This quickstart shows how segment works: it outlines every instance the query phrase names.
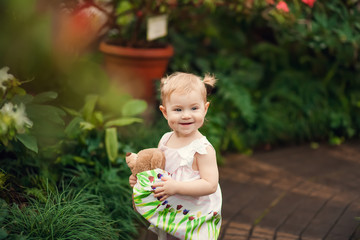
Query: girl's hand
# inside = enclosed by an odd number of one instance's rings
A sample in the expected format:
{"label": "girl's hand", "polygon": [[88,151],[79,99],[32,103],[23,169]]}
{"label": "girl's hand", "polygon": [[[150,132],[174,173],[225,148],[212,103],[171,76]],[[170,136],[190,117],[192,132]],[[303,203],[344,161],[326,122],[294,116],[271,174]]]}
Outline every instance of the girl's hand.
{"label": "girl's hand", "polygon": [[161,178],[162,182],[155,183],[151,186],[156,189],[154,189],[154,197],[159,198],[160,201],[163,201],[168,198],[168,197],[173,195],[176,194],[178,183],[178,182],[174,180],[170,177],[163,177]]}
{"label": "girl's hand", "polygon": [[130,175],[129,179],[129,183],[132,188],[134,187],[134,186],[137,182],[137,177],[136,176],[132,174],[133,175]]}

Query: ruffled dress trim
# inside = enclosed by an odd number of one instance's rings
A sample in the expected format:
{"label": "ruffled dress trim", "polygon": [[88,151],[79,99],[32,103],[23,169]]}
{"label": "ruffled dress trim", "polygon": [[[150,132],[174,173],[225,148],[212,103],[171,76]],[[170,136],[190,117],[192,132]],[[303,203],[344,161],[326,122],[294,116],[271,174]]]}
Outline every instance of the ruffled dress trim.
{"label": "ruffled dress trim", "polygon": [[164,151],[169,149],[175,151],[180,155],[181,159],[178,167],[187,166],[191,168],[192,168],[193,161],[194,159],[194,155],[197,153],[202,154],[206,154],[208,153],[206,148],[209,146],[212,146],[205,136],[203,136],[200,138],[193,140],[192,142],[185,146],[177,149],[166,146],[166,144],[170,138],[172,136],[173,132],[169,132],[165,134],[164,135],[160,141],[159,148]]}

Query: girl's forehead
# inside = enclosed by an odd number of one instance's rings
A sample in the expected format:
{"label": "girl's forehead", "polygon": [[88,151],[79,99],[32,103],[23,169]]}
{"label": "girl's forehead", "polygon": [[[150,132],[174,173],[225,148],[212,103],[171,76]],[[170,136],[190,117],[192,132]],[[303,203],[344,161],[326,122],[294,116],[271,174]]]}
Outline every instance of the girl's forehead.
{"label": "girl's forehead", "polygon": [[171,104],[200,104],[204,103],[204,99],[200,91],[195,91],[197,90],[186,93],[174,92],[169,96],[168,101],[168,103]]}
{"label": "girl's forehead", "polygon": [[182,92],[178,91],[180,92],[175,91],[171,94],[170,94],[169,98],[180,98],[178,97],[183,98],[181,97],[186,98],[201,98],[202,96],[201,91],[199,90],[192,90],[188,92]]}

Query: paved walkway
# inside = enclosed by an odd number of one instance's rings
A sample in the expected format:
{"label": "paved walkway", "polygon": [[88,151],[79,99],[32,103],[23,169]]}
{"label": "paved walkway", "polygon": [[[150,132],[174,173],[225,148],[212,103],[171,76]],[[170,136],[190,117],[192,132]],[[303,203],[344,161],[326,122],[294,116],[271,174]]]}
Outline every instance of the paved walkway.
{"label": "paved walkway", "polygon": [[271,240],[275,239],[282,240],[291,240],[295,239],[312,240],[322,239],[333,240],[360,239],[360,235],[357,229],[360,221],[356,221],[354,217],[360,217],[360,142],[353,142],[337,146],[320,145],[318,149],[314,150],[307,145],[281,148],[268,151],[257,152],[251,156],[245,156],[237,154],[225,156],[226,164],[220,168],[220,182],[223,194],[223,222],[219,240]]}

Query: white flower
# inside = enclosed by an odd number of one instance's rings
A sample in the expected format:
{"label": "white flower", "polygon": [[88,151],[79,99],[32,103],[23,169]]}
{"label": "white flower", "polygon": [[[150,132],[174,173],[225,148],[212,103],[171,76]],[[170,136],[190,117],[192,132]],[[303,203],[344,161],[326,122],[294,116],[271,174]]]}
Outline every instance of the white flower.
{"label": "white flower", "polygon": [[19,129],[25,127],[30,128],[33,126],[33,122],[28,118],[27,117],[25,110],[25,106],[24,104],[20,104],[20,105],[16,110],[14,116],[15,123],[16,125],[17,130],[19,126]]}
{"label": "white flower", "polygon": [[8,103],[7,103],[0,109],[0,113],[4,114],[2,115],[7,115],[10,117],[11,117],[15,124],[15,127],[20,133],[25,131],[25,127],[27,128],[31,128],[33,124],[33,122],[28,118],[27,117],[25,110],[25,105],[21,103],[20,106],[14,105],[10,102]]}
{"label": "white flower", "polygon": [[12,74],[8,74],[9,67],[2,67],[4,68],[0,69],[0,87],[5,93],[6,89],[6,88],[7,87],[2,84],[9,80],[15,77]]}
{"label": "white flower", "polygon": [[10,102],[6,103],[5,103],[3,107],[0,110],[0,111],[2,114],[11,116],[14,112],[14,105]]}

